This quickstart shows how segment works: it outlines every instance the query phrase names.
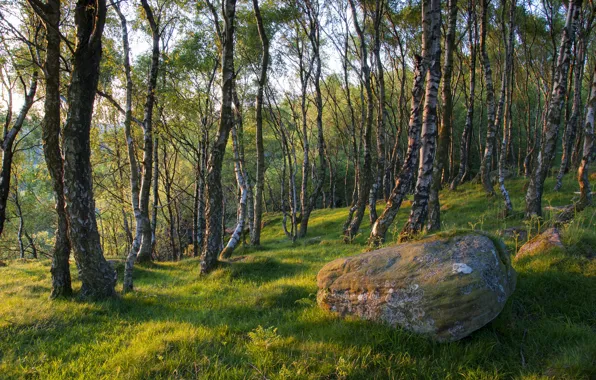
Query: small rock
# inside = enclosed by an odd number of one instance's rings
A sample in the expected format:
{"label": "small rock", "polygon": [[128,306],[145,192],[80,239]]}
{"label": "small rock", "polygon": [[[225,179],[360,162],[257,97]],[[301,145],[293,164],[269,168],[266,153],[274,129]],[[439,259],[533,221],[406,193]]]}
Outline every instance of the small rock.
{"label": "small rock", "polygon": [[560,234],[558,228],[554,227],[548,229],[539,235],[538,235],[522,246],[518,251],[516,255],[516,259],[517,259],[523,256],[532,255],[549,250],[555,248],[559,248],[564,249],[564,246],[561,240]]}
{"label": "small rock", "polygon": [[403,244],[332,261],[323,267],[317,277],[319,290],[317,298],[320,307],[342,315],[354,315],[364,319],[385,322],[393,326],[400,326],[409,331],[426,334],[439,341],[453,341],[461,339],[490,322],[500,313],[515,287],[516,276],[510,262],[509,256],[488,237],[480,234],[469,234],[446,238],[431,237],[427,239]]}

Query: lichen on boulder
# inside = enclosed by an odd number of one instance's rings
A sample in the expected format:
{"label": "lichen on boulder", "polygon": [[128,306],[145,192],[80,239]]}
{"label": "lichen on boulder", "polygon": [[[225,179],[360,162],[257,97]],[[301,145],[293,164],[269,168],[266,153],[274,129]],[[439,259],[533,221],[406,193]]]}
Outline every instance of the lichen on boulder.
{"label": "lichen on boulder", "polygon": [[522,257],[534,255],[538,253],[545,252],[556,248],[561,249],[565,249],[561,239],[560,233],[558,228],[553,227],[546,230],[533,238],[519,249],[516,255],[516,260]]}
{"label": "lichen on boulder", "polygon": [[426,334],[439,341],[453,341],[461,339],[490,322],[500,313],[515,287],[516,276],[505,249],[485,235],[473,233],[446,238],[432,237],[424,240],[402,244],[332,261],[323,267],[318,274],[317,279],[319,290],[317,298],[320,306],[342,316],[353,315],[364,319],[384,322],[413,332]]}

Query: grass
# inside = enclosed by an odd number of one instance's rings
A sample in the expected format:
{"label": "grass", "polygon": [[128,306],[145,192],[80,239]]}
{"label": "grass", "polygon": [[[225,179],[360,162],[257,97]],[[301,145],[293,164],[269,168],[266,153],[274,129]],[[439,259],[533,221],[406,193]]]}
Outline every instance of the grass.
{"label": "grass", "polygon": [[[0,270],[0,378],[86,378],[136,378],[283,379],[455,378],[478,379],[511,378],[596,378],[596,233],[596,211],[592,208],[581,213],[562,231],[568,251],[554,251],[514,261],[519,286],[500,316],[484,328],[459,342],[442,344],[387,326],[351,319],[343,320],[318,308],[315,301],[317,272],[327,262],[335,258],[364,252],[369,229],[368,221],[352,246],[341,243],[340,230],[346,214],[346,209],[316,211],[312,216],[308,238],[293,245],[284,238],[277,215],[268,216],[272,221],[264,230],[262,250],[239,249],[235,256],[245,256],[230,264],[225,264],[206,277],[199,277],[199,262],[194,258],[175,263],[159,263],[135,268],[136,292],[114,300],[92,303],[67,300],[50,301],[49,262],[12,262]],[[506,221],[498,218],[502,202],[499,198],[487,199],[479,186],[466,185],[456,192],[442,192],[443,224],[445,230],[468,228],[494,233],[507,227],[522,226],[523,180],[508,181],[517,214]],[[545,194],[545,204],[562,205],[570,202],[575,184],[568,178],[563,192]],[[409,201],[396,219],[397,230],[403,225],[409,210]],[[507,247],[512,251],[524,242],[506,240]],[[75,277],[74,288],[81,287]]]}

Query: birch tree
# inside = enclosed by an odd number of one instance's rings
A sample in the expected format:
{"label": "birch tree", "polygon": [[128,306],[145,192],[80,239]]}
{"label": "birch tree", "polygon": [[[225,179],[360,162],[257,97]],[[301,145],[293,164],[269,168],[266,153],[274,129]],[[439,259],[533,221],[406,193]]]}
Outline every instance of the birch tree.
{"label": "birch tree", "polygon": [[440,64],[441,54],[440,38],[441,22],[441,4],[439,0],[424,0],[422,9],[423,25],[423,56],[426,60],[428,67],[426,74],[425,100],[421,133],[421,144],[419,160],[419,171],[410,216],[400,234],[400,241],[408,240],[423,230],[428,214],[428,205],[430,188],[432,180],[433,166],[436,150],[437,124],[437,106],[438,92],[441,76],[441,68]]}
{"label": "birch tree", "polygon": [[82,285],[80,295],[85,298],[104,298],[115,295],[116,271],[104,258],[96,219],[93,192],[92,169],[90,159],[90,133],[94,102],[97,89],[102,48],[102,36],[105,23],[106,11],[106,0],[78,0],[75,9],[76,41],[73,60],[70,85],[68,91],[68,111],[63,138],[64,166],[64,192],[68,208],[69,234]]}
{"label": "birch tree", "polygon": [[232,94],[235,71],[234,66],[234,26],[236,6],[236,0],[225,0],[222,7],[224,26],[221,34],[223,43],[221,70],[222,70],[222,86],[220,122],[216,137],[211,148],[207,165],[206,188],[206,237],[201,255],[201,273],[206,274],[214,268],[217,262],[218,255],[221,250],[223,232],[222,228],[223,220],[223,196],[221,174],[225,151],[230,131],[233,127],[234,117],[232,110]]}
{"label": "birch tree", "polygon": [[571,58],[571,47],[575,38],[578,18],[582,4],[582,0],[570,0],[567,9],[567,15],[561,38],[557,62],[556,64],[550,100],[544,120],[540,150],[537,156],[537,162],[530,177],[526,198],[526,208],[525,212],[526,218],[542,217],[542,198],[544,187],[544,182],[550,170],[555,153],[564,101],[566,96],[569,67]]}

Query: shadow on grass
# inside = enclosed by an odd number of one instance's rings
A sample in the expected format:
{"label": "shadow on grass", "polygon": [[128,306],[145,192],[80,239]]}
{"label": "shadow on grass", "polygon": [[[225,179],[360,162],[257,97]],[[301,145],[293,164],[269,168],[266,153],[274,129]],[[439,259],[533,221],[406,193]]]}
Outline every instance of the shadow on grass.
{"label": "shadow on grass", "polygon": [[222,267],[230,271],[232,279],[241,279],[254,282],[258,284],[269,282],[285,277],[291,277],[305,270],[304,266],[296,264],[281,262],[272,257],[262,256],[245,256],[243,257],[238,257],[233,261],[221,263]]}

